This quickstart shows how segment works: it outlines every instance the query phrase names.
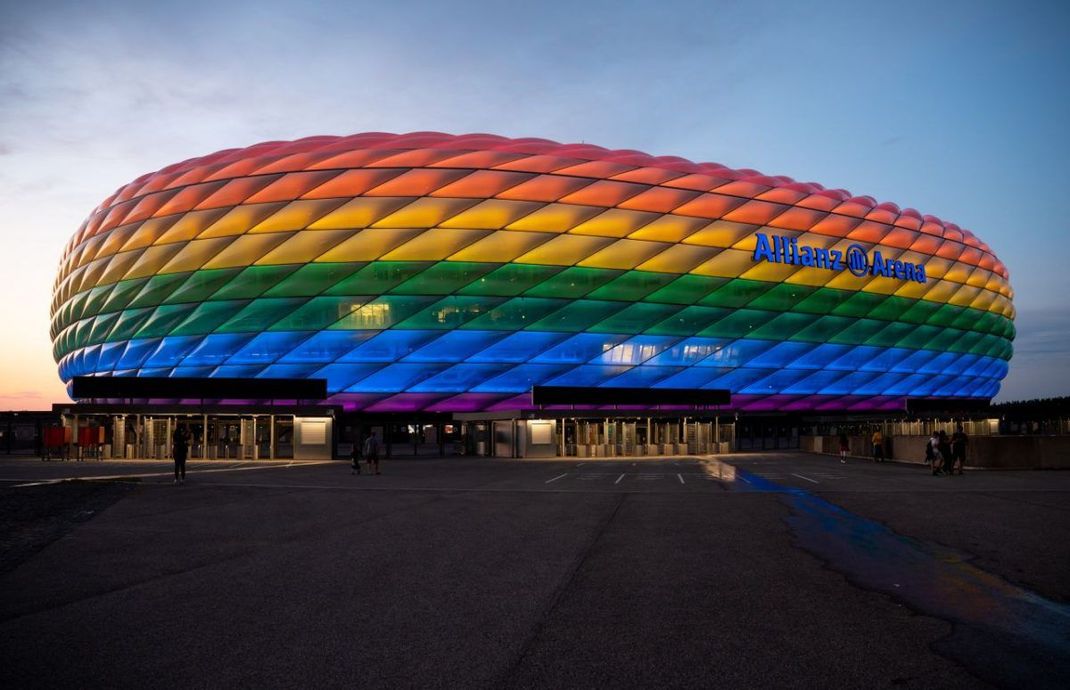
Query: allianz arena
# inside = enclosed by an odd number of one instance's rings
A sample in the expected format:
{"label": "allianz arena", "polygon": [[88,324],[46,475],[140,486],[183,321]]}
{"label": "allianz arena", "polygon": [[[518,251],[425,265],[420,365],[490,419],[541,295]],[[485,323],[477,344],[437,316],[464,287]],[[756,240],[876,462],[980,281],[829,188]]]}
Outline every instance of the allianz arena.
{"label": "allianz arena", "polygon": [[1007,270],[982,240],[954,224],[868,197],[716,164],[544,140],[420,132],[402,135],[375,133],[265,143],[187,160],[137,178],[100,204],[68,242],[54,285],[51,331],[60,377],[103,376],[327,379],[328,402],[354,412],[470,412],[531,409],[532,386],[730,390],[730,409],[746,411],[900,411],[908,398],[989,399],[997,393],[1012,353],[1014,311]]}

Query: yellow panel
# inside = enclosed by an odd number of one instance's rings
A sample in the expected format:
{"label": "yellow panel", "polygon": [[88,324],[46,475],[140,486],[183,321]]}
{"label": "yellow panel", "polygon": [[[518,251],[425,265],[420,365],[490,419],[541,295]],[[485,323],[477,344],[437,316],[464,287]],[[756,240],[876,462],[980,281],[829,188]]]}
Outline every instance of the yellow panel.
{"label": "yellow panel", "polygon": [[501,230],[493,233],[452,255],[447,258],[452,261],[499,262],[509,262],[552,238],[551,234]]}
{"label": "yellow panel", "polygon": [[287,240],[255,263],[258,265],[275,264],[304,263],[309,262],[322,255],[353,235],[355,230],[325,230],[315,231],[308,230],[295,233]]}
{"label": "yellow panel", "polygon": [[896,292],[899,288],[903,281],[900,279],[881,276],[876,276],[866,284],[863,290],[870,293],[890,295]]}
{"label": "yellow panel", "polygon": [[671,215],[664,215],[632,233],[629,237],[633,239],[673,242],[678,242],[708,224],[708,219]]}
{"label": "yellow panel", "polygon": [[[584,234],[615,237],[625,237],[659,217],[659,214],[615,208],[607,210],[599,215],[573,228],[568,232],[575,234]],[[635,241],[639,238],[631,238]]]}
{"label": "yellow panel", "polygon": [[977,266],[971,273],[966,282],[967,285],[984,288],[988,285],[991,277],[991,271],[978,267]]}
{"label": "yellow panel", "polygon": [[973,267],[967,264],[954,262],[943,276],[943,279],[963,284],[966,282]]}
{"label": "yellow panel", "polygon": [[199,235],[200,238],[204,238],[244,234],[264,219],[285,206],[285,202],[244,205],[235,207],[227,212]]}
{"label": "yellow panel", "polygon": [[319,230],[326,229],[365,228],[386,215],[411,202],[413,198],[403,197],[377,197],[373,198],[359,197],[353,199],[315,222],[309,225],[309,229]]}
{"label": "yellow panel", "polygon": [[924,295],[924,299],[941,303],[947,303],[952,295],[959,289],[960,285],[956,283],[940,280],[942,281],[935,281]]}
{"label": "yellow panel", "polygon": [[98,257],[98,253],[106,235],[98,235],[84,243],[77,265],[83,265]]}
{"label": "yellow panel", "polygon": [[949,303],[956,306],[969,306],[982,290],[979,288],[964,285],[957,290],[953,296],[949,299]]}
{"label": "yellow panel", "polygon": [[292,235],[292,233],[243,235],[236,238],[233,243],[224,249],[205,264],[203,268],[210,269],[248,266],[255,262]]}
{"label": "yellow panel", "polygon": [[231,237],[222,237],[194,240],[181,246],[181,250],[166,264],[160,269],[159,273],[171,273],[196,270],[200,268],[210,259],[221,251],[235,239]]}
{"label": "yellow panel", "polygon": [[734,245],[747,235],[753,233],[758,226],[737,223],[726,221],[715,221],[684,239],[684,243],[706,246],[728,248]]}
{"label": "yellow panel", "polygon": [[789,284],[821,287],[827,284],[835,274],[829,270],[818,268],[809,268],[803,267],[784,281]]}
{"label": "yellow panel", "polygon": [[79,286],[76,290],[80,291],[84,285],[91,287],[96,285],[112,283],[118,281],[140,257],[144,249],[140,249],[132,251],[119,253],[110,259],[105,259],[106,267],[96,280],[91,283],[85,281],[85,278],[90,276],[89,267],[83,277],[83,286]]}
{"label": "yellow panel", "polygon": [[387,252],[425,231],[421,229],[366,229],[359,232],[318,258],[317,261],[330,262],[363,261],[369,261],[377,259]]}
{"label": "yellow panel", "polygon": [[176,254],[180,251],[181,246],[176,244],[149,247],[143,250],[137,262],[133,264],[124,276],[125,280],[153,275]]}
{"label": "yellow panel", "polygon": [[908,281],[901,283],[894,293],[897,296],[912,299],[919,299],[923,298],[930,288],[932,281],[930,277],[928,283],[920,283],[913,281]]}
{"label": "yellow panel", "polygon": [[577,235],[559,235],[516,259],[516,263],[556,265],[572,265],[613,242],[611,238]]}
{"label": "yellow panel", "polygon": [[398,247],[382,257],[383,260],[394,261],[421,261],[442,260],[474,242],[487,236],[491,232],[486,230],[441,228],[432,228],[418,235],[406,243]]}
{"label": "yellow panel", "polygon": [[927,278],[930,282],[935,279],[942,279],[954,262],[949,260],[935,257],[925,259],[925,269]]}
{"label": "yellow panel", "polygon": [[751,253],[745,251],[726,249],[708,261],[694,268],[691,272],[696,274],[732,278],[739,276],[754,265]]}
{"label": "yellow panel", "polygon": [[[157,242],[174,220],[173,218],[162,219],[149,219],[138,226],[123,245],[119,251],[128,251],[149,246]],[[158,221],[167,221],[162,223]]]}
{"label": "yellow panel", "polygon": [[581,206],[553,203],[546,206],[510,224],[507,229],[540,232],[552,232],[556,233],[565,232],[582,222],[604,211],[597,207]]}
{"label": "yellow panel", "polygon": [[864,277],[856,277],[847,270],[843,270],[835,275],[826,285],[827,287],[852,291],[864,291],[865,285],[873,280],[868,275]]}
{"label": "yellow panel", "polygon": [[166,231],[161,234],[156,244],[163,244],[172,242],[187,241],[197,236],[206,228],[227,213],[228,209],[223,208],[200,211],[196,211],[179,216],[172,216],[146,221],[145,225],[152,223],[167,227]]}
{"label": "yellow panel", "polygon": [[104,236],[104,240],[99,251],[96,258],[100,258],[112,255],[118,252],[125,242],[129,239],[131,234],[137,230],[139,226],[138,224],[132,224],[114,230]]}
{"label": "yellow panel", "polygon": [[679,244],[675,244],[638,266],[638,270],[672,273],[686,273],[700,264],[710,259],[722,250],[716,248],[695,246]]}
{"label": "yellow panel", "polygon": [[325,199],[321,200],[303,200],[293,201],[249,230],[253,233],[301,230],[307,228],[314,222],[346,202],[342,199]]}
{"label": "yellow panel", "polygon": [[616,269],[631,269],[655,255],[669,248],[670,244],[657,242],[625,239],[621,239],[608,246],[578,263],[578,265],[588,267]]}
{"label": "yellow panel", "polygon": [[[776,282],[781,282],[793,274],[799,271],[799,267],[790,264],[774,263],[765,261],[756,263],[751,260],[751,267],[739,276],[742,278],[753,280]],[[747,252],[748,259],[752,258],[752,252]],[[738,250],[725,250],[728,251],[740,251]]]}
{"label": "yellow panel", "polygon": [[439,224],[442,228],[499,229],[543,206],[541,202],[531,202],[491,199],[480,202],[475,206]]}
{"label": "yellow panel", "polygon": [[374,223],[373,227],[384,228],[434,228],[447,219],[476,204],[479,200],[473,199],[419,198],[408,205]]}

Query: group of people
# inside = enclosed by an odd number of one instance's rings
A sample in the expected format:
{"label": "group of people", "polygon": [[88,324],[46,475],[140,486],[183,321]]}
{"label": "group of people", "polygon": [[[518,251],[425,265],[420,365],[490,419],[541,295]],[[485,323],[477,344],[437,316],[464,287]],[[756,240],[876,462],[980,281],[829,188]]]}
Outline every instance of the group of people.
{"label": "group of people", "polygon": [[360,464],[361,456],[365,459],[369,466],[369,471],[374,468],[374,474],[379,475],[380,471],[379,457],[380,453],[380,443],[377,434],[374,430],[364,441],[363,444],[354,444],[351,456],[351,474],[357,475],[362,474]]}
{"label": "group of people", "polygon": [[956,468],[959,475],[963,474],[968,438],[962,426],[958,425],[956,431],[949,437],[944,430],[934,431],[926,446],[926,461],[930,465],[933,476],[948,476],[956,474]]}

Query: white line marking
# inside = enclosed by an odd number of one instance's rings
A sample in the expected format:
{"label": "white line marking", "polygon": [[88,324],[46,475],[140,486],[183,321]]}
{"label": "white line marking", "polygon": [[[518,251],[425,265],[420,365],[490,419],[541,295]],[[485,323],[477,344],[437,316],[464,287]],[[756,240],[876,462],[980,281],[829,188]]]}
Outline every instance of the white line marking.
{"label": "white line marking", "polygon": [[568,475],[565,473],[544,482],[546,484],[556,481]]}
{"label": "white line marking", "polygon": [[615,484],[619,484],[621,480],[625,477],[625,474],[623,472],[617,479],[614,483]]}
{"label": "white line marking", "polygon": [[685,482],[681,474],[678,473],[677,476],[681,484],[685,484]]}
{"label": "white line marking", "polygon": [[739,477],[739,479],[746,483],[751,484],[750,480],[747,479],[743,477]]}
{"label": "white line marking", "polygon": [[794,476],[803,479],[812,483],[821,483],[818,481],[799,474],[795,473],[791,473],[793,477]]}
{"label": "white line marking", "polygon": [[[23,481],[35,484],[45,484],[60,483],[68,481],[85,481],[118,480],[129,478],[145,478],[173,476],[173,471],[155,472],[83,476],[76,475],[72,476],[40,479],[28,478],[21,480],[14,480],[0,479],[0,481]],[[291,464],[276,463],[271,464],[230,466],[205,469],[197,469],[191,468],[187,471],[187,475],[258,470],[280,468],[290,468]],[[298,467],[326,464],[338,461],[300,461],[291,465]]]}
{"label": "white line marking", "polygon": [[587,463],[583,462],[577,465],[577,468],[581,467],[585,464]]}

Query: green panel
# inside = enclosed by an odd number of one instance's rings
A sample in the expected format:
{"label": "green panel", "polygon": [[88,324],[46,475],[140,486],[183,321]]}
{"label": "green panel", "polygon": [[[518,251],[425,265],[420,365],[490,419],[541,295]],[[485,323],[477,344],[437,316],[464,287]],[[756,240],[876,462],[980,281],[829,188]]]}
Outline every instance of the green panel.
{"label": "green panel", "polygon": [[183,273],[165,274],[152,276],[133,300],[127,305],[131,308],[159,305],[191,275],[188,271]]}
{"label": "green panel", "polygon": [[93,319],[93,325],[91,333],[88,340],[88,344],[91,345],[105,342],[106,336],[114,326],[121,312],[115,312],[107,314],[99,315]]}
{"label": "green panel", "polygon": [[394,288],[391,292],[399,294],[421,294],[425,295],[436,294],[451,294],[472,283],[499,266],[499,264],[480,262],[460,262],[444,261],[435,264]]}
{"label": "green panel", "polygon": [[233,316],[248,304],[248,300],[228,300],[226,301],[212,301],[199,304],[187,318],[173,330],[173,335],[194,335],[210,333]]}
{"label": "green panel", "polygon": [[975,330],[983,332],[993,332],[997,327],[996,322],[990,317],[989,313],[975,309],[967,308],[960,308],[959,313],[955,317],[948,325],[957,328],[965,330]]}
{"label": "green panel", "polygon": [[478,296],[462,296],[452,295],[442,299],[399,324],[397,328],[416,329],[453,329],[458,328],[467,322],[484,314],[502,302],[505,298]]}
{"label": "green panel", "polygon": [[107,341],[111,342],[131,339],[133,335],[144,323],[151,315],[154,310],[151,308],[145,308],[141,309],[126,310],[121,313],[117,322],[114,328],[107,337]]}
{"label": "green panel", "polygon": [[919,300],[910,308],[901,314],[900,320],[918,324],[925,323],[928,318],[943,305],[940,303],[923,300]]}
{"label": "green panel", "polygon": [[818,288],[800,285],[780,283],[748,304],[749,308],[777,311],[787,311],[792,310],[794,306],[815,292]]}
{"label": "green panel", "polygon": [[330,329],[353,330],[374,330],[390,328],[401,322],[408,317],[436,301],[435,297],[403,296],[390,295],[379,297],[362,305],[332,325]]}
{"label": "green panel", "polygon": [[272,325],[290,314],[307,301],[302,298],[262,298],[254,300],[243,309],[214,330],[221,333],[238,332],[256,332],[266,330]]}
{"label": "green panel", "polygon": [[250,266],[242,270],[238,275],[212,295],[213,300],[249,299],[257,297],[280,282],[287,276],[298,268],[298,265],[276,265]]}
{"label": "green panel", "polygon": [[588,329],[593,332],[637,334],[654,325],[665,320],[677,312],[681,310],[679,306],[642,302],[629,305],[624,309]]}
{"label": "green panel", "polygon": [[661,322],[648,329],[646,333],[656,335],[666,335],[689,336],[700,332],[728,315],[729,310],[709,307],[693,306],[688,306]]}
{"label": "green panel", "polygon": [[109,285],[99,286],[90,290],[84,307],[83,316],[92,316],[98,314],[102,308],[114,287],[114,283]]}
{"label": "green panel", "polygon": [[783,340],[792,338],[795,334],[803,332],[818,321],[829,317],[812,314],[787,312],[778,314],[774,319],[749,333],[751,337],[772,340]]}
{"label": "green panel", "polygon": [[775,283],[742,279],[734,279],[700,300],[699,304],[706,306],[733,308],[740,308],[752,301],[773,287]]}
{"label": "green panel", "polygon": [[632,302],[640,300],[655,291],[667,285],[675,280],[678,275],[669,273],[660,273],[633,270],[626,273],[587,295],[592,299],[606,299]]}
{"label": "green panel", "polygon": [[325,293],[329,295],[377,295],[382,294],[430,267],[435,262],[425,261],[377,261],[368,264],[350,276],[341,281]]}
{"label": "green panel", "polygon": [[227,268],[223,269],[215,269],[199,270],[190,275],[184,284],[168,296],[164,303],[170,304],[177,303],[195,303],[205,301],[238,275],[244,269],[240,268]]}
{"label": "green panel", "polygon": [[1000,316],[999,318],[1003,328],[1002,333],[997,332],[997,334],[1009,340],[1014,340],[1016,336],[1016,329],[1013,322],[1009,319]]}
{"label": "green panel", "polygon": [[886,299],[886,295],[873,293],[861,292],[855,292],[851,297],[835,308],[831,313],[836,316],[859,317],[863,317],[867,315]]}
{"label": "green panel", "polygon": [[178,305],[163,305],[156,308],[151,316],[137,332],[135,337],[140,338],[158,337],[170,335],[175,327],[185,319],[197,306],[192,304],[180,304]]}
{"label": "green panel", "polygon": [[78,322],[74,330],[70,349],[73,350],[87,346],[92,326],[91,319],[86,319]]}
{"label": "green panel", "polygon": [[957,344],[966,332],[957,329],[949,328],[939,328],[923,347],[941,351],[965,351],[966,348],[957,347]]}
{"label": "green panel", "polygon": [[466,324],[465,329],[488,330],[519,330],[524,328],[562,307],[566,304],[565,300],[525,297],[515,297],[500,305]]}
{"label": "green panel", "polygon": [[871,338],[884,330],[888,326],[888,322],[875,319],[856,319],[845,329],[832,338],[829,342],[841,344],[862,344],[867,342]]}
{"label": "green panel", "polygon": [[795,310],[819,314],[830,314],[853,295],[850,291],[830,288],[820,288],[795,306]]}
{"label": "green panel", "polygon": [[790,339],[811,342],[829,342],[837,334],[844,330],[853,323],[853,319],[829,315],[820,316],[811,324],[802,330],[791,335]]}
{"label": "green panel", "polygon": [[621,275],[622,271],[617,270],[582,267],[570,267],[529,290],[526,295],[534,297],[548,297],[572,299],[582,297]]}
{"label": "green panel", "polygon": [[967,333],[959,340],[958,345],[963,352],[972,352],[975,346],[986,338],[994,337],[972,331]]}
{"label": "green panel", "polygon": [[646,301],[682,304],[693,304],[711,292],[727,283],[729,279],[691,274],[686,274],[677,278],[664,287],[652,293],[646,297]]}
{"label": "green panel", "polygon": [[889,347],[907,347],[913,349],[924,349],[924,343],[918,344],[907,344],[906,342],[919,327],[913,324],[897,322],[891,322],[886,324],[882,330],[867,340],[863,344],[867,345]]}
{"label": "green panel", "polygon": [[67,313],[67,318],[72,321],[80,319],[87,315],[83,311],[85,302],[89,295],[89,291],[84,291],[77,294],[64,305],[64,309]]}
{"label": "green panel", "polygon": [[890,295],[867,315],[871,318],[879,319],[887,321],[898,321],[902,314],[913,306],[916,300]]}
{"label": "green panel", "polygon": [[709,337],[746,337],[776,316],[774,313],[759,310],[737,309],[732,311],[724,318],[702,330],[698,335]]}
{"label": "green panel", "polygon": [[132,300],[148,278],[139,278],[137,279],[127,280],[116,283],[113,290],[104,305],[101,311],[106,312],[121,311]]}
{"label": "green panel", "polygon": [[626,308],[627,305],[618,302],[599,300],[577,300],[567,304],[562,308],[527,326],[530,330],[551,331],[578,332],[586,330],[599,321]]}
{"label": "green panel", "polygon": [[514,296],[549,279],[556,274],[562,271],[561,267],[551,266],[520,264],[506,264],[487,274],[460,290],[459,294],[476,295]]}
{"label": "green panel", "polygon": [[926,324],[941,327],[946,327],[951,325],[958,317],[963,310],[963,308],[948,304],[945,304],[937,310],[926,320]]}
{"label": "green panel", "polygon": [[269,330],[276,331],[295,331],[318,330],[326,328],[355,313],[366,302],[373,299],[369,296],[322,296],[312,298],[294,311],[272,325]]}
{"label": "green panel", "polygon": [[265,292],[264,297],[309,297],[321,294],[367,264],[364,262],[326,262],[322,263],[309,263],[301,267]]}

